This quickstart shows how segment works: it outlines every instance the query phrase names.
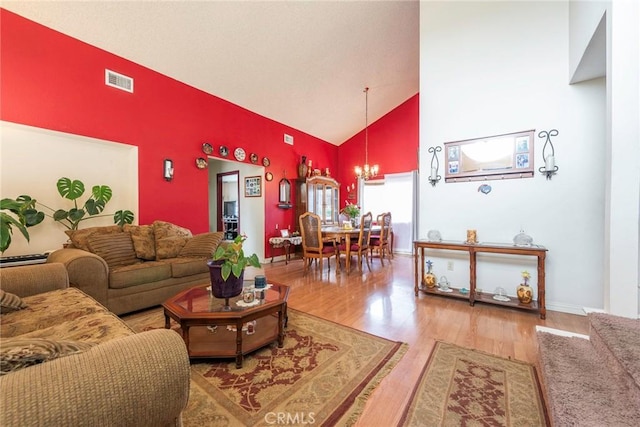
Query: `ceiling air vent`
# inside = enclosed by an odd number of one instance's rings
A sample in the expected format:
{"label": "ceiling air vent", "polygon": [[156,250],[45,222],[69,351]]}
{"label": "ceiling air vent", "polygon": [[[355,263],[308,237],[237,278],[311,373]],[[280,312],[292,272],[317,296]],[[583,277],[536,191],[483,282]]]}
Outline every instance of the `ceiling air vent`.
{"label": "ceiling air vent", "polygon": [[133,93],[133,86],[134,82],[132,78],[118,73],[107,69],[105,69],[105,85],[113,87]]}

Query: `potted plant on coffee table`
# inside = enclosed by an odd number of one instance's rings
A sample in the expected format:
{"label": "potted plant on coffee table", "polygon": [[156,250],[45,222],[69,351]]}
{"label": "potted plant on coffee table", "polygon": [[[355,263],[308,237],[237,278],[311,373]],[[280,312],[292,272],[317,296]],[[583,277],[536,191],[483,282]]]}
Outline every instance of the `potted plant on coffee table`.
{"label": "potted plant on coffee table", "polygon": [[208,264],[210,272],[211,284],[212,293],[214,297],[225,299],[225,309],[230,310],[228,299],[238,295],[242,292],[245,267],[248,265],[259,268],[260,264],[258,257],[255,253],[249,256],[245,256],[243,249],[243,242],[247,239],[247,235],[239,235],[231,242],[225,243],[221,243],[217,248]]}

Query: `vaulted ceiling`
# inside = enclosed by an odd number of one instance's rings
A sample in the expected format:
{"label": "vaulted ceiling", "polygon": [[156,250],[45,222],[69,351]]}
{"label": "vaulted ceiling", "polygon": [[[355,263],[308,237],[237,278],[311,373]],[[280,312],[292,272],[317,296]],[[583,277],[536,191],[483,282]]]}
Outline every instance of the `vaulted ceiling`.
{"label": "vaulted ceiling", "polygon": [[125,58],[257,113],[339,146],[365,126],[365,87],[369,87],[369,124],[419,92],[419,2],[415,1],[199,1],[26,1],[2,0],[2,7],[34,21]]}

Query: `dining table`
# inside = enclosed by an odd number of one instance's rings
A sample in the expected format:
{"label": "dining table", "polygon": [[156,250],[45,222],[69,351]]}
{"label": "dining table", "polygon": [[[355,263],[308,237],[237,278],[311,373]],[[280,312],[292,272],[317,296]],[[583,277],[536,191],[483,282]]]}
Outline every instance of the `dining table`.
{"label": "dining table", "polygon": [[[333,239],[337,240],[338,244],[344,239],[346,248],[346,271],[350,273],[351,250],[352,240],[357,241],[359,237],[360,229],[359,227],[355,228],[346,228],[338,226],[326,226],[321,229],[323,239]],[[371,229],[371,235],[379,235],[382,227],[378,225],[373,225]]]}

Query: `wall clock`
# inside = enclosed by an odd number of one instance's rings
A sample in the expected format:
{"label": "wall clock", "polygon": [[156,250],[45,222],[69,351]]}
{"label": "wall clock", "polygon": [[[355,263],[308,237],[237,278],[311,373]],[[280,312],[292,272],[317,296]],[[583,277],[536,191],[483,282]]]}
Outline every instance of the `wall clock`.
{"label": "wall clock", "polygon": [[246,154],[243,148],[237,147],[234,152],[234,156],[236,159],[237,160],[241,162],[245,160],[246,156]]}
{"label": "wall clock", "polygon": [[265,177],[266,181],[270,181],[269,182],[273,180],[273,174],[270,172],[266,172]]}
{"label": "wall clock", "polygon": [[221,146],[219,149],[219,154],[223,157],[227,157],[229,153],[229,151],[227,147],[225,146]]}
{"label": "wall clock", "polygon": [[267,157],[263,157],[263,158],[262,162],[264,167],[268,167],[270,165],[270,161]]}
{"label": "wall clock", "polygon": [[250,154],[250,159],[251,163],[256,164],[257,164],[259,158],[257,154],[253,153]]}

